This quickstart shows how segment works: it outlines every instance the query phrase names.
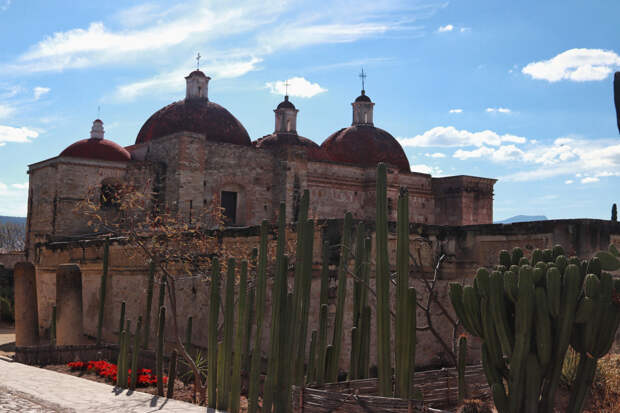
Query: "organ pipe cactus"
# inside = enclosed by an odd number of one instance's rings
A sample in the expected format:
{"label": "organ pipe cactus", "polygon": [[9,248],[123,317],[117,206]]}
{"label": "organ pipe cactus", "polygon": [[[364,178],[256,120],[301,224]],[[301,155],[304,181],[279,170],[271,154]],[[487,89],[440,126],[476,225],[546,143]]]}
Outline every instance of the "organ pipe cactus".
{"label": "organ pipe cactus", "polygon": [[174,394],[174,385],[176,377],[177,361],[177,351],[173,350],[171,353],[168,366],[168,379],[166,397],[168,398],[172,398]]}
{"label": "organ pipe cactus", "polygon": [[99,307],[96,344],[98,345],[101,344],[103,323],[104,317],[104,307],[106,295],[107,277],[108,273],[109,259],[109,239],[107,236],[104,242],[103,261],[103,267],[100,285]]}
{"label": "organ pipe cactus", "polygon": [[121,334],[125,327],[125,315],[126,303],[123,301],[121,304],[120,318],[119,325],[119,347],[121,343],[121,342],[120,338]]}
{"label": "organ pipe cactus", "polygon": [[218,409],[227,410],[231,387],[232,350],[233,346],[234,320],[234,300],[235,270],[235,260],[231,258],[227,262],[227,275],[225,295],[224,316],[224,326],[223,349],[225,353],[223,357],[223,371],[218,371],[218,375],[223,375],[222,383],[223,387],[218,387]]}
{"label": "organ pipe cactus", "polygon": [[164,339],[165,323],[165,315],[166,311],[164,306],[160,306],[158,321],[157,339],[156,362],[157,391],[158,395],[164,397],[163,378]]}
{"label": "organ pipe cactus", "polygon": [[135,390],[137,382],[138,362],[139,353],[140,349],[140,341],[142,322],[142,317],[139,315],[134,336],[134,340],[133,344],[131,366],[131,372],[130,389]]}
{"label": "organ pipe cactus", "polygon": [[458,360],[457,364],[458,382],[458,400],[460,404],[467,396],[467,391],[465,379],[465,372],[467,352],[467,339],[465,335],[461,335],[458,342]]}
{"label": "organ pipe cactus", "polygon": [[208,330],[208,406],[212,408],[216,408],[217,374],[217,363],[218,359],[217,354],[217,343],[218,324],[220,301],[220,268],[219,261],[216,257],[212,262],[212,269],[210,293]]}
{"label": "organ pipe cactus", "polygon": [[610,349],[620,322],[620,282],[603,271],[615,268],[617,256],[613,247],[584,263],[575,257],[566,258],[563,247],[556,245],[552,249],[534,250],[530,259],[524,258],[520,249],[499,252],[500,266],[489,275],[486,269],[478,270],[473,288],[451,283],[449,295],[454,309],[466,330],[482,339],[482,357],[484,369],[499,413],[552,413],[565,355],[569,345],[581,355],[577,375],[568,408],[568,413],[578,413],[582,411],[585,398],[592,383],[598,359],[604,356]]}
{"label": "organ pipe cactus", "polygon": [[239,409],[241,385],[241,367],[243,356],[242,352],[245,339],[245,335],[247,331],[244,327],[247,321],[244,318],[248,316],[246,309],[247,291],[247,270],[248,266],[246,261],[242,261],[239,282],[239,293],[237,315],[237,324],[236,339],[234,345],[234,356],[231,380],[231,387],[229,405],[229,411],[233,413],[238,413]]}
{"label": "organ pipe cactus", "polygon": [[153,290],[154,285],[155,263],[152,259],[149,263],[149,267],[147,285],[146,309],[145,314],[145,323],[144,338],[142,346],[144,349],[148,348],[148,345],[150,337],[151,310],[152,306]]}
{"label": "organ pipe cactus", "polygon": [[389,302],[390,296],[389,292],[390,282],[387,239],[388,227],[387,194],[387,169],[385,163],[379,163],[377,168],[376,189],[377,206],[376,211],[376,298],[376,328],[378,383],[378,392],[380,396],[390,396],[392,392],[391,356],[390,347],[390,313]]}
{"label": "organ pipe cactus", "polygon": [[253,351],[251,360],[249,390],[248,395],[248,413],[256,413],[258,408],[259,384],[259,378],[261,359],[261,353],[260,349],[263,330],[263,324],[265,305],[266,283],[266,273],[268,246],[267,242],[268,230],[268,221],[262,221],[260,228],[260,243],[257,268],[256,277],[256,311],[256,326]]}

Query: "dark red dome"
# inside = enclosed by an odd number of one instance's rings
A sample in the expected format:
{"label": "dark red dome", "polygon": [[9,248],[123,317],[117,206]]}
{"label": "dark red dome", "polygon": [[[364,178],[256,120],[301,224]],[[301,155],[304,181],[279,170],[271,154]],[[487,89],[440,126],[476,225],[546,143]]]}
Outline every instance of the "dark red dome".
{"label": "dark red dome", "polygon": [[61,152],[60,157],[69,157],[95,159],[109,161],[119,161],[124,162],[132,160],[129,152],[121,146],[109,140],[103,139],[94,139],[84,139],[74,143]]}
{"label": "dark red dome", "polygon": [[262,149],[277,150],[289,146],[297,146],[305,148],[309,159],[317,160],[324,159],[323,152],[320,146],[311,140],[293,133],[276,133],[264,136],[253,142],[254,146]]}
{"label": "dark red dome", "polygon": [[347,128],[344,128],[336,132],[326,139],[321,146],[326,157],[331,161],[355,164],[368,167],[374,167],[381,161],[396,167],[401,171],[410,172],[410,165],[404,150],[394,137],[387,132],[371,125],[354,125]]}
{"label": "dark red dome", "polygon": [[251,141],[245,128],[230,112],[221,106],[204,98],[193,98],[179,101],[171,104],[154,113],[144,124],[138,134],[136,144],[142,143],[175,133],[185,131],[204,134],[208,141],[228,143],[247,146],[251,145]]}

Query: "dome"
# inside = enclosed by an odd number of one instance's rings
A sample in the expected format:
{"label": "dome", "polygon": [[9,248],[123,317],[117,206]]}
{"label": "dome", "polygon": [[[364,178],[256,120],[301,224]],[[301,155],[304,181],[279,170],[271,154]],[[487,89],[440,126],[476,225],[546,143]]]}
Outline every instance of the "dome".
{"label": "dome", "polygon": [[296,109],[293,103],[289,101],[289,98],[287,94],[284,99],[277,107],[277,109]]}
{"label": "dome", "polygon": [[109,140],[103,139],[91,138],[81,140],[74,143],[61,152],[60,157],[69,157],[93,159],[109,161],[117,161],[124,162],[132,160],[129,152],[121,146]]}
{"label": "dome", "polygon": [[210,101],[206,98],[199,97],[178,101],[167,106],[154,113],[144,124],[140,130],[136,139],[136,144],[142,143],[175,133],[185,131],[204,134],[208,141],[228,143],[247,146],[251,145],[251,141],[245,128],[230,112],[223,107]]}
{"label": "dome", "polygon": [[301,146],[309,148],[318,149],[319,145],[307,138],[291,133],[273,133],[275,134],[266,135],[254,142],[254,145],[258,148],[268,149],[286,146]]}
{"label": "dome", "polygon": [[331,135],[322,143],[321,147],[326,158],[332,161],[345,163],[349,163],[367,167],[374,167],[381,161],[396,167],[401,171],[406,172],[410,172],[410,166],[406,155],[403,149],[396,139],[389,133],[381,129],[368,124],[353,124],[355,125],[340,130]]}
{"label": "dome", "polygon": [[355,101],[356,102],[371,102],[371,99],[365,94],[365,90],[362,90],[361,93],[361,95],[356,98]]}

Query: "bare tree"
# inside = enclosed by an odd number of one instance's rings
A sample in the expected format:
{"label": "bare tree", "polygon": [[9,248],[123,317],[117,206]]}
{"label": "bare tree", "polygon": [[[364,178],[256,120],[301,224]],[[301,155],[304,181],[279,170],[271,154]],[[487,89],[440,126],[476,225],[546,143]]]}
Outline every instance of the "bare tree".
{"label": "bare tree", "polygon": [[13,251],[23,251],[25,244],[25,225],[12,222],[0,223],[0,251],[4,252]]}

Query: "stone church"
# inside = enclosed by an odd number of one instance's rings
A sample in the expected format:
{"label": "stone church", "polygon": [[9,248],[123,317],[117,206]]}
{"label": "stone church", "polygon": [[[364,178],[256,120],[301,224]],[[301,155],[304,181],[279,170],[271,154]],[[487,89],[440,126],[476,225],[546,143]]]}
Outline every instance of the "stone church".
{"label": "stone church", "polygon": [[410,199],[410,217],[414,223],[457,226],[492,223],[494,179],[466,176],[433,178],[428,174],[411,172],[409,160],[400,144],[390,133],[374,125],[373,108],[375,104],[363,89],[352,105],[352,123],[328,136],[321,145],[298,134],[297,115],[299,111],[286,95],[274,111],[275,125],[274,132],[252,141],[243,124],[225,108],[211,101],[208,95],[209,77],[197,69],[187,76],[185,98],[166,106],[153,114],[142,126],[133,145],[123,147],[104,137],[103,121],[94,120],[89,139],[79,140],[54,157],[29,166],[29,188],[27,234],[27,254],[31,255],[36,244],[90,233],[87,222],[75,214],[76,203],[93,187],[104,192],[118,184],[128,184],[153,195],[152,207],[163,207],[194,224],[199,210],[213,202],[221,204],[229,226],[255,226],[265,219],[274,219],[280,203],[285,201],[289,220],[295,221],[300,191],[309,190],[311,202],[310,216],[316,219],[339,219],[349,210],[356,219],[373,220],[375,212],[375,171],[378,161],[388,164],[389,210],[392,219],[396,219],[395,203],[400,186],[408,188]]}

